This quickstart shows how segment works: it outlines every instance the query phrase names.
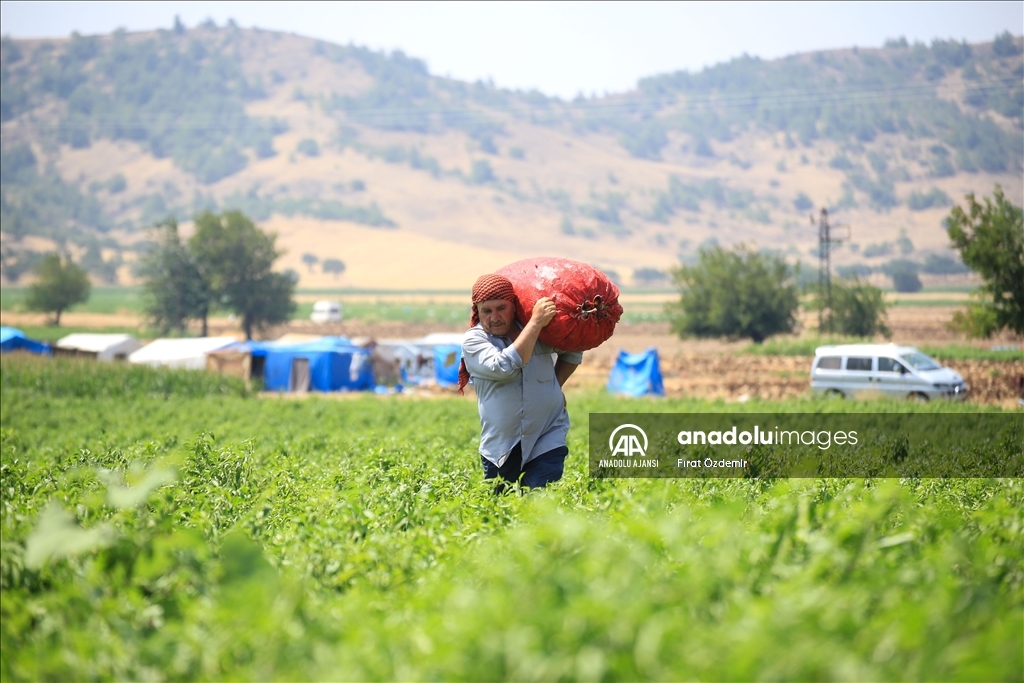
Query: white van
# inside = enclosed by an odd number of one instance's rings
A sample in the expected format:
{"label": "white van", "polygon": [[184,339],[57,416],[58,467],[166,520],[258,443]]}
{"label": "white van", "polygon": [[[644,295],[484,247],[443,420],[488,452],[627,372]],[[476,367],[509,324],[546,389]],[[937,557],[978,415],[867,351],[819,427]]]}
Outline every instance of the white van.
{"label": "white van", "polygon": [[849,398],[875,396],[912,399],[926,401],[935,398],[966,399],[968,387],[960,375],[912,347],[878,344],[855,344],[851,345],[820,346],[816,349],[811,371],[811,391]]}
{"label": "white van", "polygon": [[336,301],[316,301],[309,319],[313,322],[317,323],[342,322],[342,307],[340,302]]}

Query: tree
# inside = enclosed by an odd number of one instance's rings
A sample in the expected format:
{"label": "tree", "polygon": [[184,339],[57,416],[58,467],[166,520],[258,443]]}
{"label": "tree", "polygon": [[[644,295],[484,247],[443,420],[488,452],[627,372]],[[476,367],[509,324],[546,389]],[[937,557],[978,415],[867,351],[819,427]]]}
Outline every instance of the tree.
{"label": "tree", "polygon": [[880,333],[887,337],[891,334],[885,323],[887,305],[880,289],[858,279],[854,278],[849,280],[834,280],[831,285],[832,303],[831,321],[829,327],[830,331],[838,334],[865,337],[871,337]]}
{"label": "tree", "polygon": [[904,293],[915,293],[921,290],[923,286],[918,275],[915,271],[906,269],[899,269],[890,273],[893,283],[894,288],[897,292]]}
{"label": "tree", "polygon": [[1008,31],[1004,31],[1003,33],[995,37],[992,47],[994,54],[998,57],[1010,57],[1021,53],[1022,49],[1017,44],[1012,34]]}
{"label": "tree", "polygon": [[1024,335],[1024,219],[1021,208],[1006,200],[1001,187],[996,185],[992,198],[985,197],[981,204],[972,193],[966,195],[966,210],[956,205],[951,211],[946,221],[952,246],[958,250],[965,265],[978,273],[984,282],[979,291],[978,300],[954,317],[953,326],[973,336],[989,337],[1007,327],[1018,335]]}
{"label": "tree", "polygon": [[316,140],[308,138],[299,141],[296,148],[296,151],[309,157],[318,157],[320,154],[319,146]]}
{"label": "tree", "polygon": [[756,252],[742,246],[730,251],[716,245],[700,249],[698,264],[691,266],[682,265],[672,271],[673,282],[681,289],[680,301],[667,307],[674,330],[679,336],[749,338],[758,343],[774,334],[792,331],[796,322],[795,313],[799,303],[797,289],[788,265],[780,256]]}
{"label": "tree", "polygon": [[89,297],[91,286],[86,271],[73,262],[70,257],[62,258],[58,253],[54,252],[45,255],[34,270],[38,280],[31,285],[27,296],[26,305],[29,310],[54,313],[54,325],[59,326],[62,312],[73,305],[87,301]]}
{"label": "tree", "polygon": [[312,273],[312,269],[315,264],[319,262],[319,258],[315,255],[311,253],[304,253],[301,258],[302,262],[306,265],[309,273]]}
{"label": "tree", "polygon": [[177,221],[172,217],[155,226],[157,233],[157,245],[144,259],[141,271],[144,278],[145,310],[153,326],[165,333],[173,329],[184,332],[190,319],[200,319],[202,324],[202,337],[208,334],[208,315],[213,296],[210,284],[200,271],[196,258],[187,245],[180,238]]}
{"label": "tree", "polygon": [[470,179],[473,184],[485,184],[496,180],[493,170],[488,161],[484,160],[475,160],[472,164]]}
{"label": "tree", "polygon": [[325,259],[322,263],[322,271],[325,273],[333,274],[335,281],[338,277],[338,276],[344,273],[346,269],[344,262],[335,258]]}
{"label": "tree", "polygon": [[800,191],[793,203],[797,210],[802,212],[810,209],[814,206],[813,202],[805,192]]}
{"label": "tree", "polygon": [[634,283],[640,286],[650,286],[664,284],[669,279],[667,274],[660,270],[649,267],[643,267],[635,270],[633,275]]}
{"label": "tree", "polygon": [[969,272],[970,269],[961,262],[950,256],[933,254],[929,254],[925,259],[923,266],[923,272],[935,275],[955,275]]}
{"label": "tree", "polygon": [[292,297],[295,285],[294,277],[272,271],[273,264],[282,253],[275,247],[276,235],[261,232],[252,221],[239,211],[228,211],[221,214],[205,212],[195,218],[196,230],[189,242],[190,251],[194,254],[200,273],[209,284],[216,300],[225,307],[234,311],[241,319],[246,338],[251,340],[253,330],[287,321],[296,308]]}
{"label": "tree", "polygon": [[913,261],[902,259],[893,259],[882,266],[881,270],[891,278],[896,291],[902,293],[913,293],[922,290],[922,284],[918,276],[918,272],[920,268],[919,264]]}

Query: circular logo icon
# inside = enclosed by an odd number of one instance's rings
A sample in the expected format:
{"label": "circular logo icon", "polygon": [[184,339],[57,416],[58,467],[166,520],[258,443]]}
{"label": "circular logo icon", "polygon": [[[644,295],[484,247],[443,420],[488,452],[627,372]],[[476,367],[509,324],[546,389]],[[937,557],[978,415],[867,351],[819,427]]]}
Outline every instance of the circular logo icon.
{"label": "circular logo icon", "polygon": [[623,424],[616,428],[610,435],[608,444],[611,456],[621,455],[628,457],[645,457],[648,446],[648,438],[643,429],[633,424]]}

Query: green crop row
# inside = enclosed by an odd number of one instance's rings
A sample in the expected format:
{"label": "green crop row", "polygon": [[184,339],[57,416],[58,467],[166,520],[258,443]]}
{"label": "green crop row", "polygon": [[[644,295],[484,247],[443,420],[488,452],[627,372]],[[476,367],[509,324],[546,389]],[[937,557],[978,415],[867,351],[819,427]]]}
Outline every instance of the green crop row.
{"label": "green crop row", "polygon": [[19,354],[11,357],[5,356],[0,363],[2,374],[0,381],[5,398],[20,389],[28,389],[35,395],[53,397],[71,397],[87,399],[125,399],[149,396],[184,398],[217,395],[245,396],[249,390],[242,380],[216,374],[178,369],[151,368],[147,366],[124,363],[99,363],[89,359],[60,357],[52,358]]}
{"label": "green crop row", "polygon": [[[4,680],[310,680],[801,679],[908,680],[1019,680],[1024,672],[1020,644],[1024,635],[1024,492],[1020,480],[601,480],[586,474],[588,412],[733,410],[735,406],[695,401],[637,402],[604,396],[570,397],[570,456],[563,481],[540,493],[496,496],[480,477],[476,404],[470,399],[389,397],[270,399],[170,380],[168,372],[141,368],[145,380],[128,386],[117,365],[49,365],[4,358],[0,416],[0,487],[3,491],[0,566],[0,674]],[[775,410],[836,410],[850,405],[807,400],[773,404]],[[926,405],[923,411],[970,410],[960,405]],[[902,404],[877,404],[871,410],[903,410]],[[47,374],[58,369],[69,377],[62,382]]]}

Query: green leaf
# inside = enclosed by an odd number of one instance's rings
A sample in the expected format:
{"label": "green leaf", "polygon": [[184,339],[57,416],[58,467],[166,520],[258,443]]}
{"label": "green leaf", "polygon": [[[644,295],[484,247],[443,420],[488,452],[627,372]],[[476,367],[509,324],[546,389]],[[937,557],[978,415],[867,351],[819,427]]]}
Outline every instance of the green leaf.
{"label": "green leaf", "polygon": [[76,522],[74,517],[55,502],[51,502],[41,514],[34,530],[26,541],[25,566],[30,569],[40,569],[51,560],[74,556],[111,545],[114,540],[115,532],[109,525],[103,524],[89,530],[82,529]]}
{"label": "green leaf", "polygon": [[98,473],[99,478],[107,484],[107,504],[118,509],[124,509],[143,505],[151,493],[166,484],[176,481],[176,474],[173,470],[166,468],[159,468],[150,471],[135,487],[124,486],[122,476],[118,471],[102,470]]}

